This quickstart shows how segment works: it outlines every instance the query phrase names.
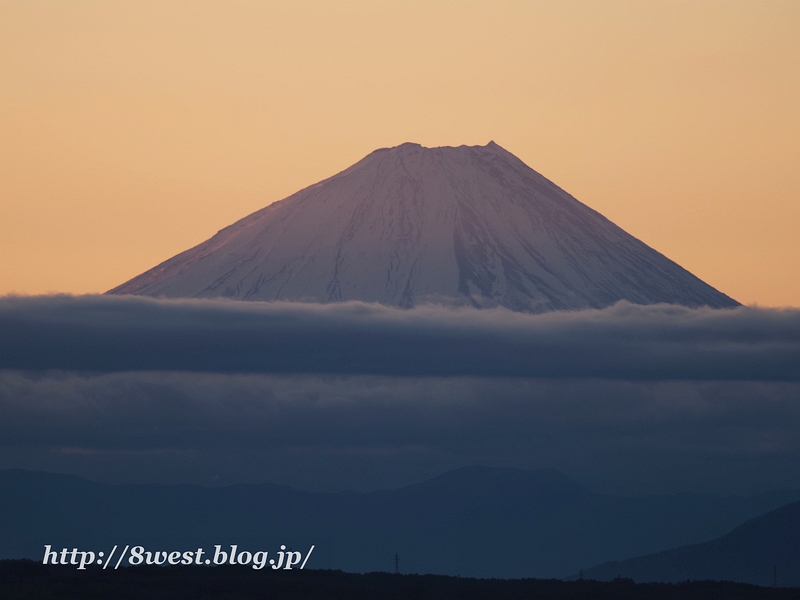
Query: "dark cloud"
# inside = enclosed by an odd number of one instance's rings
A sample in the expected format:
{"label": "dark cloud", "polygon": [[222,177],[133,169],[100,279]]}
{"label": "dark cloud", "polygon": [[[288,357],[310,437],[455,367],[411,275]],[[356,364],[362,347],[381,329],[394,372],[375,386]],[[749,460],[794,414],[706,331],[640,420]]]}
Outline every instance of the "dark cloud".
{"label": "dark cloud", "polygon": [[606,309],[531,315],[507,311],[427,306],[406,310],[356,303],[327,305],[209,301],[165,301],[134,297],[55,297],[0,298],[0,466],[51,470],[81,474],[102,480],[219,483],[270,481],[311,489],[372,489],[410,483],[454,467],[476,464],[530,468],[555,467],[595,488],[610,491],[747,491],[800,485],[800,311],[746,308],[719,310],[621,304]]}
{"label": "dark cloud", "polygon": [[745,491],[800,486],[800,384],[792,382],[635,382],[600,379],[428,378],[370,376],[264,375],[146,372],[93,375],[1,371],[0,376],[0,465],[78,473],[106,481],[144,481],[218,483],[270,481],[311,489],[372,489],[409,483],[461,465],[480,464],[526,468],[555,467],[597,489],[628,492],[679,491]]}
{"label": "dark cloud", "polygon": [[231,373],[321,373],[426,377],[439,376],[598,378],[625,380],[715,380],[800,381],[800,311],[744,307],[724,310],[683,308],[669,305],[641,306],[622,303],[606,309],[529,315],[500,309],[484,310],[427,306],[404,310],[359,303],[316,305],[312,304],[174,300],[106,296],[7,297],[0,300],[0,368],[31,370],[56,369],[102,372],[156,370]]}

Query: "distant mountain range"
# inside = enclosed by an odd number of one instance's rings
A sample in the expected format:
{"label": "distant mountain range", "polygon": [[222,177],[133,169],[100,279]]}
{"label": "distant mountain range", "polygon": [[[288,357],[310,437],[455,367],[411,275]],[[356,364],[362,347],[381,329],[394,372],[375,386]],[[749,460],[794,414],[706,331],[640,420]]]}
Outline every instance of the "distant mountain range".
{"label": "distant mountain range", "polygon": [[[591,492],[554,470],[527,471],[472,466],[452,471],[422,483],[394,490],[365,493],[309,493],[267,484],[209,488],[190,485],[102,485],[78,477],[17,470],[0,470],[0,558],[42,558],[44,545],[107,551],[115,544],[139,544],[161,551],[236,544],[242,549],[276,550],[281,543],[298,550],[316,546],[309,568],[339,568],[354,572],[393,571],[395,552],[399,555],[401,571],[484,577],[563,577],[589,565],[651,553],[718,537],[749,519],[800,499],[800,491],[774,492],[747,498],[692,495],[667,495],[639,498],[619,497]],[[772,514],[798,514],[798,504]],[[783,543],[789,543],[795,530],[787,530]],[[737,580],[733,564],[725,576]],[[777,562],[780,575],[790,567]],[[595,576],[594,570],[585,570],[584,577]]]}
{"label": "distant mountain range", "polygon": [[137,294],[173,298],[229,298],[243,300],[331,302],[354,300],[404,307],[430,302],[481,307],[503,306],[512,310],[538,312],[566,309],[601,308],[622,300],[640,304],[670,303],[691,306],[731,307],[738,304],[583,204],[492,141],[487,146],[426,148],[412,143],[375,151],[344,171],[241,219],[201,244],[166,261],[108,292],[112,294]]}
{"label": "distant mountain range", "polygon": [[640,582],[675,582],[706,579],[729,580],[761,585],[800,586],[800,502],[795,502],[748,521],[727,534],[708,542],[695,544],[618,562],[610,562],[583,571],[583,577],[600,580],[610,580],[620,576]]}

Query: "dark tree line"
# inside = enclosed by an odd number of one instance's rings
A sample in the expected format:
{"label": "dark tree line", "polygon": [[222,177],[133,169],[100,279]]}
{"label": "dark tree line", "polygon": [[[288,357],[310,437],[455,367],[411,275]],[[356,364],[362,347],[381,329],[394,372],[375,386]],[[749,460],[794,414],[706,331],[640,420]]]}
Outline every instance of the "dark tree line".
{"label": "dark tree line", "polygon": [[375,599],[398,600],[450,600],[526,599],[555,600],[690,600],[799,599],[799,588],[769,588],[729,582],[697,581],[674,584],[637,584],[628,578],[607,582],[586,580],[572,581],[528,579],[478,579],[431,575],[408,575],[388,573],[355,574],[329,570],[258,571],[245,567],[228,566],[216,567],[131,567],[114,570],[94,568],[78,572],[74,567],[45,565],[29,560],[0,560],[0,598],[7,600],[69,599],[92,600],[112,599],[117,600],[186,600],[205,599],[212,600],[281,599],[304,600],[370,600]]}

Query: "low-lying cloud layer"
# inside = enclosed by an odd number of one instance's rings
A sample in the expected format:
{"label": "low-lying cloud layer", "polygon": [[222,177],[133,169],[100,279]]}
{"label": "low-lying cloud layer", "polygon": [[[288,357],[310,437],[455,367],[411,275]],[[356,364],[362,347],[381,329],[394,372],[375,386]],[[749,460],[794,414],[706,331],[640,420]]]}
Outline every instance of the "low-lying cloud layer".
{"label": "low-lying cloud layer", "polygon": [[270,481],[310,489],[373,489],[413,482],[457,466],[480,464],[526,468],[555,467],[595,488],[611,491],[751,491],[800,485],[800,311],[747,308],[712,310],[620,304],[608,309],[538,315],[429,306],[406,310],[354,303],[337,305],[271,304],[210,301],[161,301],[143,298],[89,297],[0,298],[0,466],[78,473],[105,481],[232,483],[239,481]]}
{"label": "low-lying cloud layer", "polygon": [[407,376],[550,377],[585,377],[632,380],[729,380],[800,381],[800,311],[742,308],[721,310],[695,309],[664,305],[642,306],[621,303],[606,309],[529,315],[501,309],[483,310],[426,306],[408,310],[358,303],[319,305],[314,304],[155,300],[137,297],[56,297],[0,298],[0,368],[33,370],[58,369],[104,372],[142,370],[198,371],[228,373],[314,373]]}
{"label": "low-lying cloud layer", "polygon": [[245,375],[151,372],[91,375],[2,371],[0,375],[0,465],[79,473],[105,481],[143,481],[219,483],[270,481],[311,489],[372,489],[416,481],[460,465],[481,464],[526,468],[555,467],[594,487],[619,491],[750,490],[800,486],[800,384],[788,382],[633,382],[589,379],[451,378],[291,375]]}

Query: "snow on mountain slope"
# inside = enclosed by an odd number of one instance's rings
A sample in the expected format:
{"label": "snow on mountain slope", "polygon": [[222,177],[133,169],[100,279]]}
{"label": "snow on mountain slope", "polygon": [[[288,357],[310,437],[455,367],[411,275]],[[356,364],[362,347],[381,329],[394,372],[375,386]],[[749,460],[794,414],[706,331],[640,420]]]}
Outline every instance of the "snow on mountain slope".
{"label": "snow on mountain slope", "polygon": [[355,300],[405,307],[431,302],[487,307],[501,305],[516,311],[543,311],[607,306],[622,299],[641,304],[666,302],[694,306],[728,307],[738,304],[584,205],[493,142],[485,146],[425,148],[411,142],[393,148],[377,150],[343,172],[245,217],[201,244],[174,257],[114,289],[108,293],[176,297],[333,302]]}

